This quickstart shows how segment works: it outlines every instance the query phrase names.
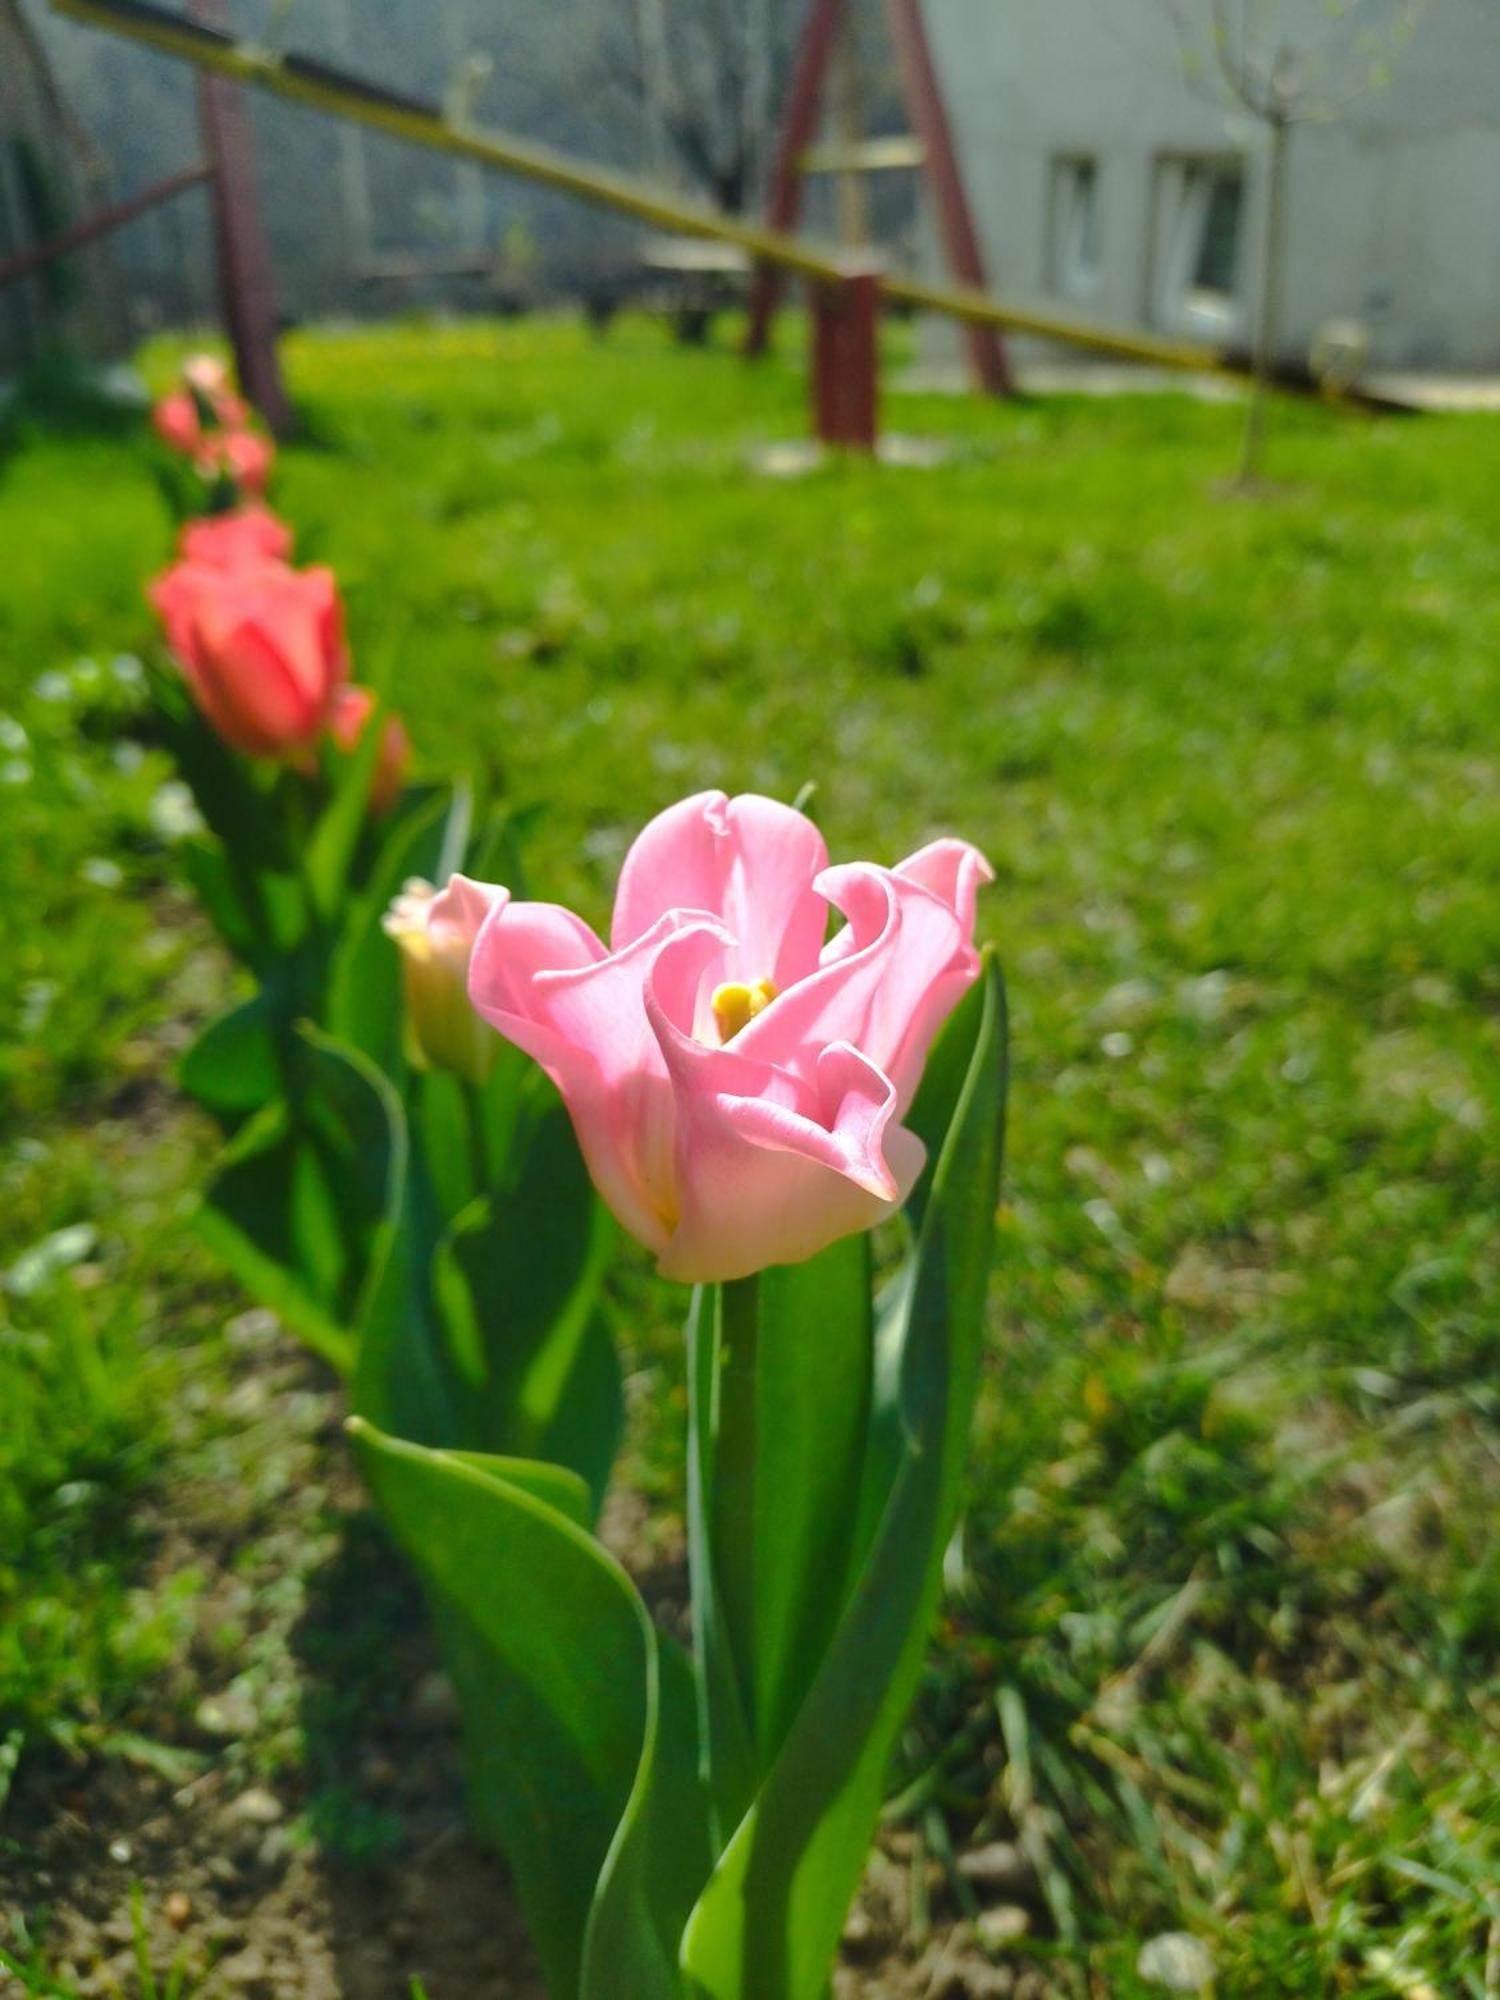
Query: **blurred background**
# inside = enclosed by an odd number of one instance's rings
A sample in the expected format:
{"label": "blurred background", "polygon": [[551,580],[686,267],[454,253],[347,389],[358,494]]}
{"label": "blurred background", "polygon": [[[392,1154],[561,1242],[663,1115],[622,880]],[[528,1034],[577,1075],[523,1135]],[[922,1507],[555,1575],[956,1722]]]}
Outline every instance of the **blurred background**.
{"label": "blurred background", "polygon": [[[229,359],[281,442],[271,497],[306,561],[334,566],[360,674],[400,705],[421,775],[471,771],[521,816],[530,889],[602,923],[628,841],[663,804],[708,785],[795,797],[809,779],[833,854],[891,861],[943,831],[973,838],[997,868],[980,923],[1008,969],[1015,1050],[1010,1154],[970,1508],[867,1887],[846,1934],[840,2000],[1077,2000],[1169,1994],[1495,2000],[1500,1987],[1500,11],[1485,0],[266,0],[193,12],[337,92],[345,75],[429,107],[445,151],[252,87],[207,94],[190,65],[135,38],[156,16],[132,0],[0,0],[0,1512],[0,1995],[357,2000],[539,1995],[500,1869],[466,1832],[446,1686],[413,1587],[380,1537],[344,1453],[340,1385],[235,1287],[188,1226],[218,1138],[173,1082],[182,1049],[240,990],[182,877],[192,819],[143,692],[161,645],[143,596],[175,534],[147,406],[199,348]],[[610,1283],[630,1424],[607,1531],[666,1623],[683,1616],[681,1297],[627,1249]],[[625,177],[580,198],[477,161],[475,131]],[[756,266],[768,220],[796,237],[777,315]],[[886,311],[861,321],[848,271],[880,271]]]}

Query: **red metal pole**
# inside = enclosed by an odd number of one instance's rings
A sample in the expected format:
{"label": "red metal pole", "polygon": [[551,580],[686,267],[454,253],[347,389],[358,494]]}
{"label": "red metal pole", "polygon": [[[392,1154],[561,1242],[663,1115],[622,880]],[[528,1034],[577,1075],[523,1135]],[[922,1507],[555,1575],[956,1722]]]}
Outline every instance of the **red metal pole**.
{"label": "red metal pole", "polygon": [[[294,424],[282,381],[276,346],[276,308],[272,267],[256,183],[249,116],[241,89],[228,79],[200,69],[197,82],[200,123],[211,167],[217,257],[224,321],[232,345],[240,387],[278,439],[288,436]],[[223,27],[228,22],[223,0],[190,0],[193,15],[208,26]]]}
{"label": "red metal pole", "polygon": [[61,234],[0,262],[0,287],[18,280],[123,227],[139,215],[210,178],[211,170],[205,163],[182,170],[142,190],[130,198],[86,216]]}
{"label": "red metal pole", "polygon": [[[906,95],[916,132],[925,149],[927,170],[933,190],[939,227],[951,272],[963,284],[982,291],[986,283],[982,258],[920,10],[920,0],[887,0],[890,28],[906,86]],[[978,384],[989,394],[1013,394],[1014,383],[1004,345],[997,329],[971,324],[964,329],[972,367]]]}
{"label": "red metal pole", "polygon": [[[803,177],[802,158],[815,138],[823,86],[844,15],[844,0],[813,0],[790,81],[786,110],[777,144],[766,208],[767,226],[783,232],[793,231],[800,211]],[[760,261],[753,268],[744,354],[754,358],[765,351],[784,276],[775,266]]]}
{"label": "red metal pole", "polygon": [[814,434],[825,445],[868,452],[875,450],[878,433],[878,344],[881,290],[880,274],[872,268],[851,269],[840,284],[812,282],[809,287],[812,339],[810,381]]}

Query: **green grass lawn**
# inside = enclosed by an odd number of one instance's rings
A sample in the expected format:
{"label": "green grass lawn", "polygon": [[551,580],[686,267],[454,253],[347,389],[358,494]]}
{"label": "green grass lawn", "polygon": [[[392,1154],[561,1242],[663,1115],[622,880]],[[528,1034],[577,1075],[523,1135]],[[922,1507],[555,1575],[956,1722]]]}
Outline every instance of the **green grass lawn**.
{"label": "green grass lawn", "polygon": [[[1213,1949],[1222,1996],[1500,1992],[1500,1130],[1500,423],[1480,418],[1366,422],[1303,406],[1277,412],[1270,496],[1226,498],[1237,412],[1166,396],[1005,408],[892,393],[887,420],[952,442],[941,471],[842,463],[788,483],[749,470],[753,447],[803,430],[800,374],[685,350],[630,321],[600,345],[568,325],[397,326],[286,343],[309,441],[284,452],[276,502],[346,586],[357,660],[401,705],[424,764],[480,766],[536,814],[528,886],[600,919],[626,842],[651,811],[705,784],[791,795],[810,778],[834,854],[892,860],[942,829],[978,840],[998,870],[983,916],[1010,975],[1016,1042],[1008,1197],[964,1566],[892,1789],[921,1849],[1018,1835],[1042,1879],[1058,1990],[1133,1994],[1141,1939],[1190,1929]],[[143,433],[48,435],[20,428],[0,460],[0,885],[9,915],[0,1002],[0,1762],[104,1754],[130,1728],[142,1677],[178,1658],[195,1576],[151,1568],[132,1503],[159,1519],[186,1462],[224,1437],[236,1361],[221,1331],[236,1302],[180,1231],[208,1142],[170,1097],[171,1056],[224,979],[173,876],[170,772],[132,733],[137,655],[153,642],[139,587],[169,545]],[[639,1415],[629,1475],[657,1498],[676,1492],[682,1410],[675,1299],[631,1267],[622,1279]]]}

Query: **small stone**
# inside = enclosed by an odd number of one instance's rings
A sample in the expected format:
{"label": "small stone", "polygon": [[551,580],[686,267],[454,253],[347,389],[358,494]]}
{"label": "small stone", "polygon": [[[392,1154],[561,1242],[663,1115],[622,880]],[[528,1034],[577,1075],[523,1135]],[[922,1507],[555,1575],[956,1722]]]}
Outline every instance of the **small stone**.
{"label": "small stone", "polygon": [[191,1898],[183,1891],[178,1890],[170,1893],[164,1901],[164,1913],[169,1924],[176,1930],[180,1931],[186,1928],[192,1917],[193,1909]]}
{"label": "small stone", "polygon": [[459,1721],[459,1704],[451,1680],[441,1670],[432,1670],[421,1677],[412,1693],[411,1713],[420,1723],[448,1725]]}
{"label": "small stone", "polygon": [[228,1984],[250,1992],[269,1991],[271,1987],[269,1967],[262,1953],[251,1946],[220,1962],[217,1969],[220,1977]]}
{"label": "small stone", "polygon": [[981,1943],[988,1951],[999,1951],[1009,1949],[1029,1933],[1031,1922],[1030,1912],[1023,1907],[1015,1904],[1000,1904],[980,1912],[975,1922],[975,1931]]}
{"label": "small stone", "polygon": [[259,1826],[271,1826],[282,1820],[284,1809],[280,1801],[266,1789],[252,1786],[239,1795],[229,1807],[230,1815],[240,1821]]}
{"label": "small stone", "polygon": [[292,1840],[285,1828],[274,1827],[265,1834],[256,1851],[256,1859],[260,1868],[268,1873],[278,1873],[286,1868],[291,1856]]}
{"label": "small stone", "polygon": [[1034,1887],[1034,1874],[1030,1863],[1020,1847],[1011,1842],[997,1840],[962,1854],[957,1862],[958,1872],[982,1893],[1016,1896]]}
{"label": "small stone", "polygon": [[853,1958],[860,1959],[867,1957],[878,1948],[880,1936],[879,1928],[869,1912],[857,1905],[849,1914],[842,1933],[842,1944],[845,1951]]}
{"label": "small stone", "polygon": [[275,1314],[263,1308],[251,1308],[230,1320],[224,1328],[225,1338],[231,1346],[244,1348],[265,1344],[275,1339],[280,1330],[280,1323]]}
{"label": "small stone", "polygon": [[955,2000],[961,1995],[963,2000],[1009,2000],[1015,1989],[1015,1974],[1009,1967],[987,1965],[980,1962],[963,1961],[957,1969],[957,1985],[953,1988]]}
{"label": "small stone", "polygon": [[130,1843],[121,1837],[110,1842],[108,1849],[110,1859],[121,1865],[127,1865],[132,1860],[132,1849]]}
{"label": "small stone", "polygon": [[253,1728],[256,1720],[253,1706],[244,1695],[229,1689],[221,1695],[208,1697],[200,1702],[195,1712],[195,1724],[205,1734],[223,1738],[245,1737]]}
{"label": "small stone", "polygon": [[1207,1946],[1189,1933],[1166,1932],[1149,1939],[1141,1948],[1137,1961],[1137,1973],[1141,1979],[1176,1994],[1195,1995],[1207,1993],[1214,1980],[1214,1962]]}

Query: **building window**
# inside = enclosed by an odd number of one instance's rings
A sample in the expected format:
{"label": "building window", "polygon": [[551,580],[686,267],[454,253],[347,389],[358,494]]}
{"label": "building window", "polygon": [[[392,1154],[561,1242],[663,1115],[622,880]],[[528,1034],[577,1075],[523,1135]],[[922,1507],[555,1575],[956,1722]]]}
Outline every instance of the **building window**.
{"label": "building window", "polygon": [[1153,317],[1157,323],[1177,331],[1226,335],[1239,324],[1245,181],[1243,165],[1238,159],[1184,157],[1163,159],[1158,166],[1153,267]]}
{"label": "building window", "polygon": [[1052,290],[1060,296],[1077,299],[1089,296],[1097,287],[1101,272],[1101,239],[1097,160],[1086,156],[1064,156],[1054,159],[1050,187],[1050,273]]}

